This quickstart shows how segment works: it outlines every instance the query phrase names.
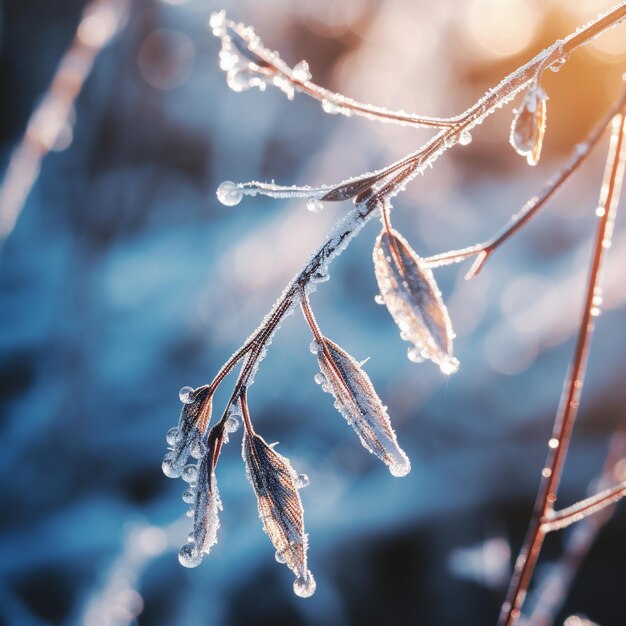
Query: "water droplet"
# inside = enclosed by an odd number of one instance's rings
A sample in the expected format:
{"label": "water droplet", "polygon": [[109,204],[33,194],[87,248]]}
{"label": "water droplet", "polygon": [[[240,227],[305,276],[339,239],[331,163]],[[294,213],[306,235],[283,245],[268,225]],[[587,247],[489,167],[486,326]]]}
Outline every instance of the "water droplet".
{"label": "water droplet", "polygon": [[216,193],[219,201],[226,206],[234,206],[240,203],[243,197],[243,191],[237,184],[231,181],[224,181],[219,186]]}
{"label": "water droplet", "polygon": [[[425,360],[421,353],[420,349],[414,346],[410,346],[407,351],[407,356],[410,361],[414,363],[420,363]],[[401,335],[402,337],[402,332]]]}
{"label": "water droplet", "polygon": [[385,303],[383,296],[379,294],[377,294],[374,298],[375,303],[379,305],[384,305]]}
{"label": "water droplet", "polygon": [[236,416],[231,414],[228,418],[225,425],[227,433],[232,433],[236,432],[239,428],[240,424],[239,420]]}
{"label": "water droplet", "polygon": [[296,489],[301,489],[307,487],[309,484],[309,478],[307,474],[298,474],[295,481],[294,480]]}
{"label": "water droplet", "polygon": [[191,544],[185,544],[180,550],[178,555],[179,561],[181,565],[188,568],[192,568],[197,567],[201,563],[202,559],[202,555],[197,553],[195,546]]}
{"label": "water droplet", "polygon": [[285,559],[283,555],[280,552],[276,551],[275,554],[275,559],[278,563],[283,564],[285,563]]}
{"label": "water droplet", "polygon": [[312,76],[310,72],[309,67],[307,62],[303,60],[293,67],[292,73],[293,77],[296,81],[302,82],[306,82],[311,80]]}
{"label": "water droplet", "polygon": [[195,483],[197,479],[197,475],[198,471],[196,465],[190,465],[185,466],[182,472],[182,477],[185,482],[191,483]]}
{"label": "water droplet", "polygon": [[324,209],[324,205],[322,201],[312,196],[307,199],[307,209],[312,212],[316,213],[321,211]]}
{"label": "water droplet", "polygon": [[471,143],[472,141],[472,136],[470,132],[465,130],[461,132],[459,139],[459,143],[462,145],[467,145]]}
{"label": "water droplet", "polygon": [[559,445],[559,440],[555,438],[551,438],[548,443],[549,447],[552,449],[556,449]]}
{"label": "water droplet", "polygon": [[315,383],[319,385],[323,385],[326,381],[326,380],[325,376],[321,373],[317,373],[316,375],[315,373],[314,379]]}
{"label": "water droplet", "polygon": [[189,386],[185,386],[180,389],[179,394],[180,401],[184,404],[192,404],[195,399],[195,390]]}
{"label": "water droplet", "polygon": [[403,477],[407,475],[411,470],[410,460],[406,459],[396,463],[389,466],[389,470],[391,474],[395,477]]}
{"label": "water droplet", "polygon": [[182,473],[182,469],[179,465],[175,464],[172,458],[166,455],[162,463],[162,470],[165,475],[169,478],[179,478]]}
{"label": "water droplet", "polygon": [[552,471],[550,468],[546,467],[542,470],[542,475],[544,478],[548,478],[552,475]]}
{"label": "water droplet", "polygon": [[590,309],[590,313],[593,317],[597,317],[601,315],[601,308],[596,306],[594,306]]}
{"label": "water droplet", "polygon": [[320,344],[315,339],[311,342],[310,346],[310,350],[312,354],[317,355],[319,352],[321,348]]}
{"label": "water droplet", "polygon": [[166,437],[166,443],[170,446],[174,446],[176,443],[178,439],[179,434],[179,430],[178,427],[173,427],[167,432]]}
{"label": "water droplet", "polygon": [[206,444],[200,439],[196,439],[191,446],[190,453],[193,458],[197,459],[201,459],[205,454],[207,450]]}
{"label": "water droplet", "polygon": [[[400,336],[401,340],[405,341],[409,341],[409,337],[407,333],[405,331],[401,331],[400,334]],[[411,358],[410,355],[409,358]]]}
{"label": "water droplet", "polygon": [[316,587],[316,583],[312,574],[309,570],[304,577],[299,577],[295,580],[293,585],[294,593],[300,597],[304,598],[309,597],[314,594]]}
{"label": "water droplet", "polygon": [[440,364],[440,369],[443,374],[449,375],[454,373],[458,371],[460,364],[457,358],[452,357],[444,358]]}
{"label": "water droplet", "polygon": [[190,504],[194,503],[195,499],[195,489],[191,488],[188,488],[183,492],[182,499],[184,503]]}

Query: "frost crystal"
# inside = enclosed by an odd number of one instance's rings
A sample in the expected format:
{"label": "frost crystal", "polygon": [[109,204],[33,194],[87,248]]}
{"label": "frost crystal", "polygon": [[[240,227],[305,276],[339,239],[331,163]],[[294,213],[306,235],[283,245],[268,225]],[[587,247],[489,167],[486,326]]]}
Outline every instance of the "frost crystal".
{"label": "frost crystal", "polygon": [[415,350],[410,350],[408,357],[415,362],[428,358],[437,364],[445,375],[453,373],[458,369],[459,362],[452,355],[452,345],[453,333],[448,313],[431,271],[425,267],[422,261],[400,234],[391,229],[391,236],[383,229],[376,242],[373,254],[376,278],[383,299],[390,313],[401,332],[401,336],[412,343]]}
{"label": "frost crystal", "polygon": [[256,494],[259,512],[263,525],[277,552],[277,560],[286,564],[295,573],[294,592],[301,597],[308,597],[315,592],[315,581],[307,566],[307,536],[304,531],[303,512],[302,504],[298,492],[298,485],[302,485],[302,480],[285,457],[281,456],[258,435],[245,433],[243,440],[243,455],[248,477]]}
{"label": "frost crystal", "polygon": [[404,476],[410,472],[410,460],[399,446],[388,415],[368,376],[357,361],[329,339],[324,338],[317,352],[318,362],[325,381],[321,387],[335,396],[337,408],[358,435],[364,447],[387,464],[391,473],[395,476]]}

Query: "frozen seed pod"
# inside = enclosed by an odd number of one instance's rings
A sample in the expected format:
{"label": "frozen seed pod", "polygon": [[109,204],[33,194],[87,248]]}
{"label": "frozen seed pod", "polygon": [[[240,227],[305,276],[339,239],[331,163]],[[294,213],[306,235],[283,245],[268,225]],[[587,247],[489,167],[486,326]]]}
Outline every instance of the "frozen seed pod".
{"label": "frozen seed pod", "polygon": [[412,343],[416,350],[409,353],[411,360],[421,358],[431,360],[448,373],[452,372],[453,331],[446,306],[430,269],[426,268],[420,258],[397,231],[383,229],[374,246],[373,257],[376,277],[380,291],[388,310],[401,332],[401,337]]}
{"label": "frozen seed pod", "polygon": [[532,86],[525,94],[521,106],[515,113],[511,128],[510,143],[517,153],[526,157],[529,165],[533,166],[537,164],[540,157],[546,126],[546,106],[547,96],[544,90],[538,86]]}

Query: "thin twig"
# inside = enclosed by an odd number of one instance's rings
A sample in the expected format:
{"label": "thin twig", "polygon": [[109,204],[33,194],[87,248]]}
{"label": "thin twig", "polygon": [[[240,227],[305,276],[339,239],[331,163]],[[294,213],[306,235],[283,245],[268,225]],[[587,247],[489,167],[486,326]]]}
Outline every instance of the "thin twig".
{"label": "thin twig", "polygon": [[610,245],[614,216],[617,207],[626,157],[624,134],[626,130],[626,118],[623,112],[614,118],[613,129],[602,188],[597,211],[599,221],[593,253],[582,316],[573,357],[568,375],[565,380],[561,401],[557,413],[547,458],[542,474],[542,479],[526,538],[515,565],[515,570],[505,601],[502,606],[499,622],[500,626],[511,626],[518,619],[545,536],[542,525],[549,520],[556,500],[559,483],[579,405],[590,342],[594,326],[593,321],[594,300],[600,280],[600,271],[606,251]]}
{"label": "thin twig", "polygon": [[460,262],[470,257],[478,255],[476,260],[466,275],[467,279],[472,278],[480,272],[486,262],[496,250],[526,224],[556,193],[578,169],[597,144],[613,118],[624,106],[626,102],[626,88],[607,113],[592,131],[584,142],[576,145],[573,150],[571,157],[560,171],[548,181],[538,194],[529,200],[516,214],[512,216],[509,222],[499,233],[482,243],[424,258],[423,262],[431,268]]}

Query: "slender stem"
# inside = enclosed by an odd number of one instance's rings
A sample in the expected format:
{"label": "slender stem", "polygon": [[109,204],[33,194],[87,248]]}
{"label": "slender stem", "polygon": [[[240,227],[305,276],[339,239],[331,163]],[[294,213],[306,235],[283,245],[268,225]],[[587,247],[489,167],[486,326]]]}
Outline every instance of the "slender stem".
{"label": "slender stem", "polygon": [[548,182],[537,195],[532,198],[511,218],[509,222],[501,232],[484,242],[461,249],[449,251],[423,259],[424,263],[431,268],[463,261],[468,258],[477,255],[477,259],[465,277],[471,278],[478,274],[493,252],[520,230],[544,206],[579,168],[583,161],[587,159],[591,151],[598,143],[605,129],[614,117],[624,106],[626,102],[626,90],[625,88],[619,98],[592,131],[584,142],[575,146],[572,155],[561,171]]}
{"label": "slender stem", "polygon": [[624,133],[626,129],[626,118],[622,112],[615,117],[598,210],[599,221],[593,253],[582,316],[569,373],[565,380],[561,401],[556,417],[552,437],[549,443],[549,450],[526,539],[515,565],[515,571],[504,603],[501,610],[499,622],[500,626],[510,626],[516,622],[520,614],[525,597],[545,536],[543,525],[549,518],[552,512],[579,405],[590,341],[593,330],[593,303],[599,283],[601,266],[612,235],[613,221],[623,177],[626,154],[624,147]]}
{"label": "slender stem", "polygon": [[255,432],[253,428],[249,413],[247,401],[247,390],[244,386],[240,393],[240,399],[244,424],[247,432],[250,436],[254,436]]}
{"label": "slender stem", "polygon": [[[532,598],[527,602],[533,607],[527,622],[535,626],[552,626],[558,613],[564,602],[573,581],[582,563],[592,546],[598,533],[613,514],[615,506],[610,505],[597,514],[587,517],[573,527],[567,535],[563,551],[558,561],[550,565],[547,574]],[[599,485],[614,485],[616,466],[626,455],[626,437],[623,430],[619,430],[612,437],[601,476],[593,482],[590,488],[595,488]]]}
{"label": "slender stem", "polygon": [[303,295],[300,302],[301,307],[306,320],[310,328],[315,339],[320,345],[324,349],[323,335],[315,318],[312,310],[307,296]]}

